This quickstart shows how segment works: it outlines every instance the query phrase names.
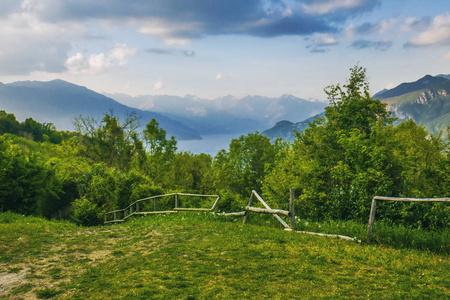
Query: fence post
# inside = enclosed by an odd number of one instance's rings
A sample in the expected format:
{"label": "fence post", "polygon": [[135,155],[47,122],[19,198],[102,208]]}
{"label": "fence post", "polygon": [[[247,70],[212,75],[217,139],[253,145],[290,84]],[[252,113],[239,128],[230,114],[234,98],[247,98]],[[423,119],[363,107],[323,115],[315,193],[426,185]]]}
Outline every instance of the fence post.
{"label": "fence post", "polygon": [[290,203],[289,207],[290,213],[290,228],[291,230],[295,230],[295,208],[294,204],[295,192],[293,188],[290,188]]}
{"label": "fence post", "polygon": [[136,212],[139,212],[139,202],[137,202],[136,205]]}
{"label": "fence post", "polygon": [[154,198],[154,211],[157,211],[157,198]]}
{"label": "fence post", "polygon": [[[245,224],[248,218],[249,211],[247,210],[245,210],[245,216],[244,214],[243,224]],[[253,190],[251,195],[247,206],[251,206],[253,199]]]}
{"label": "fence post", "polygon": [[372,202],[370,214],[368,228],[368,243],[372,242],[371,241],[372,229],[375,217],[376,209],[376,200],[375,196],[372,200]]}
{"label": "fence post", "polygon": [[178,208],[178,195],[176,192],[175,197],[175,208]]}

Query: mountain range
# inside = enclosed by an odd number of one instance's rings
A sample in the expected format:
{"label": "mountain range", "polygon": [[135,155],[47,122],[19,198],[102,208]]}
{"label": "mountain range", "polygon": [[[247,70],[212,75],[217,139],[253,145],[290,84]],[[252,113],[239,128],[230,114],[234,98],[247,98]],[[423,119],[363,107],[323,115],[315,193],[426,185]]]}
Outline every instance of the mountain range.
{"label": "mountain range", "polygon": [[[233,97],[227,96],[211,100],[203,99],[189,95],[183,97],[162,95],[156,96],[147,95],[135,97],[119,94],[101,94],[80,86],[60,80],[54,80],[49,82],[27,81],[4,84],[0,83],[0,109],[15,114],[19,122],[31,116],[36,121],[56,124],[57,130],[73,130],[73,119],[79,115],[100,118],[109,111],[122,118],[134,112],[139,118],[142,127],[154,117],[169,135],[173,135],[179,140],[190,140],[201,139],[201,135],[244,134],[258,130],[270,138],[282,137],[288,140],[293,140],[293,129],[300,131],[306,128],[315,115],[323,115],[326,102],[306,100],[289,95],[273,98],[258,96]],[[380,91],[372,97],[381,99],[400,121],[411,118],[417,123],[422,123],[431,133],[436,134],[450,126],[450,75],[442,75],[435,76],[427,75],[414,82],[403,83],[392,89]]]}
{"label": "mountain range", "polygon": [[135,105],[140,109],[145,110],[149,110],[163,114],[173,119],[187,124],[202,135],[233,134],[244,134],[250,132],[264,130],[272,126],[277,122],[283,120],[301,120],[315,115],[323,111],[325,103],[318,101],[312,101],[303,99],[290,95],[283,95],[280,97],[273,98],[258,96],[248,96],[242,97],[226,96],[212,100],[204,99],[189,95],[182,97],[161,95],[157,96],[148,95],[144,96],[134,97],[118,94],[105,94],[108,96],[122,103],[130,105]]}
{"label": "mountain range", "polygon": [[135,113],[140,120],[141,126],[144,126],[154,117],[159,123],[161,127],[167,130],[168,134],[175,135],[177,139],[184,140],[201,139],[201,136],[195,130],[183,123],[158,113],[136,109],[119,103],[110,98],[83,87],[60,80],[55,80],[48,82],[31,81],[17,82],[6,84],[0,83],[0,109],[10,113],[14,113],[19,121],[30,117],[40,122],[53,123],[58,130],[73,130],[73,122],[75,117],[81,116],[89,116],[99,119],[107,112],[111,112],[120,118],[125,118],[131,113]]}
{"label": "mountain range", "polygon": [[[403,83],[391,89],[385,89],[375,94],[373,98],[381,100],[387,104],[387,109],[391,111],[398,119],[397,123],[409,119],[413,119],[417,124],[422,123],[427,130],[433,134],[438,134],[445,131],[450,124],[450,75],[441,74],[436,76],[427,75],[414,82]],[[294,123],[284,120],[278,123],[273,127],[261,133],[271,138],[282,137],[287,140],[293,140],[293,129],[300,131],[308,127],[308,122],[313,120],[313,118],[308,118],[303,121]]]}

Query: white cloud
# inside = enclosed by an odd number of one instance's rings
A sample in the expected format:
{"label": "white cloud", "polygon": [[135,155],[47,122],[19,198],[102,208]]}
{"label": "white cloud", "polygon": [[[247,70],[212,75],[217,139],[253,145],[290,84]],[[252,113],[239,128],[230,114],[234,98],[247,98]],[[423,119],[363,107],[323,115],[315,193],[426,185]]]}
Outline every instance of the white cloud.
{"label": "white cloud", "polygon": [[109,71],[112,67],[117,66],[124,66],[128,61],[130,57],[134,56],[137,51],[137,49],[129,47],[125,44],[116,44],[114,48],[110,51],[108,56],[103,53],[97,54],[91,54],[89,58],[85,57],[82,53],[78,52],[75,56],[69,57],[66,61],[65,66],[71,73],[80,74],[78,73],[87,74],[98,74],[103,73]]}
{"label": "white cloud", "polygon": [[331,34],[322,34],[315,38],[314,42],[316,45],[323,46],[328,46],[332,45],[337,44],[337,41],[335,37]]}
{"label": "white cloud", "polygon": [[118,43],[110,53],[109,57],[112,59],[117,60],[119,65],[123,66],[124,65],[128,62],[129,58],[133,57],[137,52],[137,50],[138,49],[129,47],[125,44],[120,44]]}
{"label": "white cloud", "polygon": [[222,75],[221,73],[218,73],[215,78],[215,80],[221,80],[223,76]]}
{"label": "white cloud", "polygon": [[445,14],[436,16],[431,24],[427,29],[423,31],[413,38],[409,40],[407,45],[412,46],[435,46],[450,45],[450,14]]}
{"label": "white cloud", "polygon": [[219,81],[220,80],[229,80],[234,78],[235,77],[234,73],[217,73],[215,77],[215,80]]}
{"label": "white cloud", "polygon": [[448,52],[445,56],[444,54],[444,59],[449,60],[450,62],[450,52]]}
{"label": "white cloud", "polygon": [[154,85],[154,90],[160,90],[164,88],[164,84],[162,80],[158,80]]}
{"label": "white cloud", "polygon": [[309,14],[318,15],[324,15],[329,13],[338,9],[352,9],[361,6],[364,1],[358,0],[329,0],[327,1],[314,2],[311,4],[303,4],[302,6],[305,12]]}

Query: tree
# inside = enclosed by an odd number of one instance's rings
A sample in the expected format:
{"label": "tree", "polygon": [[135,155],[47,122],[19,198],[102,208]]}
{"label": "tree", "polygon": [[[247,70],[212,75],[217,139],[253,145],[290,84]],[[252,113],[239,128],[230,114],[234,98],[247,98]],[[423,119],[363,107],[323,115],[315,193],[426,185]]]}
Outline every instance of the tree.
{"label": "tree", "polygon": [[262,183],[265,176],[271,169],[275,163],[275,159],[281,147],[279,140],[272,144],[269,138],[257,132],[255,133],[250,133],[246,136],[242,135],[238,138],[232,140],[229,146],[229,151],[221,150],[214,159],[213,164],[214,179],[216,188],[223,189],[228,189],[236,193],[246,197],[250,195],[252,190],[256,190],[257,192],[261,192]]}
{"label": "tree", "polygon": [[81,133],[81,142],[82,148],[81,153],[93,162],[103,162],[110,167],[115,167],[124,170],[131,168],[131,164],[134,160],[138,160],[142,159],[144,152],[143,144],[136,130],[139,124],[137,117],[133,114],[127,117],[121,124],[118,116],[112,116],[112,113],[106,113],[100,123],[92,117],[78,117],[75,121],[74,125],[76,130]]}

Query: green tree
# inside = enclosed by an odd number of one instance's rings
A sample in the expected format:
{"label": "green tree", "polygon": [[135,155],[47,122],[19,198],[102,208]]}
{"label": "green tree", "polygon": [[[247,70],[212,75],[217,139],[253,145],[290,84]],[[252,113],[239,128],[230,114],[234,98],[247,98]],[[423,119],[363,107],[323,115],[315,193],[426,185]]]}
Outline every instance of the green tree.
{"label": "green tree", "polygon": [[139,124],[137,117],[133,114],[127,117],[123,123],[120,123],[119,117],[113,115],[106,112],[100,123],[92,117],[78,117],[75,121],[74,125],[76,130],[81,134],[81,148],[80,153],[88,158],[94,163],[102,162],[111,167],[115,167],[124,170],[130,169],[133,162],[139,162],[144,155],[144,150],[143,145],[136,130]]}

